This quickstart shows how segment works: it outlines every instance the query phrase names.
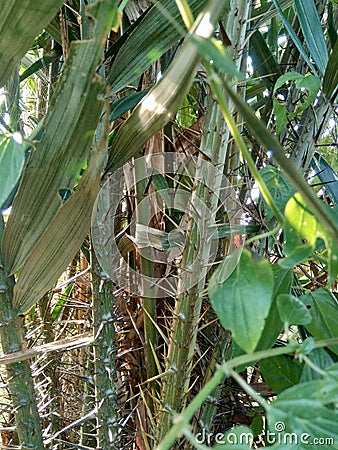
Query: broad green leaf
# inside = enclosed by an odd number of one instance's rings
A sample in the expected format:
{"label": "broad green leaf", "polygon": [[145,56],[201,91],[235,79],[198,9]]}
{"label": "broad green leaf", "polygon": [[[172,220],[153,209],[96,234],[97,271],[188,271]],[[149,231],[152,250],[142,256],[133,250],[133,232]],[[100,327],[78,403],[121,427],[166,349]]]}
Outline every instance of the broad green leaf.
{"label": "broad green leaf", "polygon": [[298,361],[290,358],[284,355],[265,359],[260,361],[260,370],[265,380],[273,391],[278,394],[288,388],[297,384],[298,383],[302,373],[302,364]]}
{"label": "broad green leaf", "polygon": [[217,272],[217,283],[221,284],[225,282],[233,272],[234,270],[237,266],[241,256],[242,252],[242,248],[236,248],[235,250],[230,252],[224,259],[220,265]]}
{"label": "broad green leaf", "polygon": [[325,372],[326,372],[325,377],[329,378],[331,380],[336,381],[338,378],[338,363],[335,363],[328,367]]}
{"label": "broad green leaf", "polygon": [[273,298],[266,321],[262,335],[257,346],[256,351],[271,348],[282,331],[283,324],[279,315],[276,300],[280,294],[289,294],[291,288],[293,277],[293,269],[283,269],[277,264],[273,264],[272,267],[274,279],[274,289]]}
{"label": "broad green leaf", "polygon": [[307,399],[320,402],[323,405],[328,405],[338,403],[338,380],[334,380],[326,377],[324,379],[311,381],[299,384],[290,388],[282,393],[278,396],[278,400],[282,401],[297,400]]}
{"label": "broad green leaf", "polygon": [[[327,368],[332,367],[334,361],[326,349],[322,348],[314,348],[308,356],[308,357],[313,364],[317,367],[323,370]],[[305,364],[303,370],[300,380],[301,383],[311,381],[317,380],[322,378],[321,374],[317,371],[313,369],[309,364]]]}
{"label": "broad green leaf", "polygon": [[0,63],[0,86],[4,86],[11,74],[16,68],[20,60],[33,43],[34,39],[52,19],[64,2],[61,0],[44,0],[42,3],[41,0],[0,0]]}
{"label": "broad green leaf", "polygon": [[16,185],[22,172],[24,165],[24,145],[17,142],[13,137],[1,134],[0,135],[0,210]]}
{"label": "broad green leaf", "polygon": [[[181,32],[185,32],[185,27],[175,0],[159,0],[147,13],[122,46],[117,55],[107,79],[112,88],[113,93],[117,92],[132,82],[137,78],[154,62],[181,39],[182,35],[175,27],[177,27]],[[189,5],[191,10],[194,15],[198,14],[206,4],[208,0],[189,0]]]}
{"label": "broad green leaf", "polygon": [[[107,165],[107,171],[113,172],[136,154],[142,147],[147,140],[167,124],[183,102],[193,82],[200,63],[201,57],[191,38],[194,34],[206,38],[210,37],[213,32],[213,27],[224,7],[223,3],[214,0],[209,2],[207,7],[199,16],[194,27],[194,33],[189,35],[178,52],[164,75],[135,108],[129,118],[121,125],[113,142]],[[204,27],[206,17],[211,26]]]}
{"label": "broad green leaf", "polygon": [[279,135],[285,128],[288,122],[288,116],[286,107],[283,103],[279,101],[274,97],[273,100],[273,109],[276,120],[276,134]]}
{"label": "broad green leaf", "polygon": [[31,308],[54,284],[71,261],[83,242],[89,230],[93,206],[99,191],[101,176],[106,157],[106,142],[109,136],[105,136],[99,148],[93,155],[90,160],[87,168],[79,183],[75,192],[62,206],[49,224],[29,255],[22,269],[14,290],[13,304],[18,314],[22,314]]}
{"label": "broad green leaf", "polygon": [[337,91],[338,85],[338,38],[330,55],[328,63],[326,69],[323,81],[323,90],[327,98],[333,100]]}
{"label": "broad green leaf", "polygon": [[261,336],[269,310],[271,304],[273,292],[273,276],[270,264],[265,260],[258,262],[254,261],[249,251],[244,250],[236,268],[226,280],[219,279],[222,267],[219,268],[213,275],[209,283],[208,293],[212,305],[220,320],[224,328],[232,331],[233,338],[236,343],[248,353],[253,352],[257,345]]}
{"label": "broad green leaf", "polygon": [[320,20],[314,0],[295,0],[294,4],[297,15],[308,50],[315,63],[323,76],[324,74],[328,60],[328,54],[325,40]]}
{"label": "broad green leaf", "polygon": [[[312,319],[311,323],[305,326],[316,339],[326,339],[336,337],[338,337],[338,323],[337,319],[338,315],[338,304],[336,299],[332,293],[325,289],[321,288],[316,291],[301,296],[300,299],[308,309],[311,315]],[[338,345],[329,348],[338,355]]]}
{"label": "broad green leaf", "polygon": [[292,325],[305,325],[309,324],[312,320],[311,314],[303,303],[296,297],[290,294],[282,294],[277,297],[277,305],[279,313],[281,319],[287,326]]}
{"label": "broad green leaf", "polygon": [[[305,398],[293,398],[290,392],[291,399],[288,398],[289,391],[298,389],[301,392],[302,385],[298,385],[285,391],[281,394],[282,398],[270,405],[267,414],[270,433],[270,443],[279,442],[289,445],[289,448],[310,449],[318,449],[318,445],[314,439],[331,439],[331,444],[324,448],[338,448],[331,445],[335,442],[338,442],[338,429],[337,431],[338,416],[337,412],[327,407],[323,406],[321,402]],[[298,447],[293,446],[298,443]]]}
{"label": "broad green leaf", "polygon": [[[60,190],[65,189],[73,190],[83,164],[89,152],[92,140],[102,109],[102,103],[98,98],[99,93],[103,92],[104,87],[99,78],[95,73],[102,54],[105,39],[103,35],[100,39],[81,42],[73,42],[65,66],[61,80],[54,95],[53,100],[43,124],[44,130],[42,137],[37,143],[32,156],[27,166],[4,233],[3,252],[6,270],[8,274],[14,273],[22,266],[39,239],[61,206]],[[106,14],[106,8],[112,8],[112,2],[107,0],[100,3],[102,14]],[[101,24],[99,28],[106,27]]]}
{"label": "broad green leaf", "polygon": [[289,267],[299,263],[311,254],[315,247],[316,241],[319,236],[318,231],[318,222],[309,209],[306,207],[299,194],[296,194],[288,203],[285,210],[285,245],[284,249],[288,258],[279,261],[283,267]]}
{"label": "broad green leaf", "polygon": [[[308,357],[313,364],[323,370],[333,365],[334,361],[327,351],[323,348],[314,348],[308,356]],[[303,370],[302,375],[300,378],[300,382],[303,383],[307,381],[312,381],[321,379],[322,377],[320,373],[307,364],[305,364]]]}
{"label": "broad green leaf", "polygon": [[298,89],[307,90],[309,91],[309,96],[307,100],[303,104],[299,106],[296,110],[290,117],[293,117],[308,107],[316,97],[317,94],[320,87],[320,79],[312,74],[302,75],[297,72],[287,72],[279,77],[275,85],[274,90],[274,94],[276,94],[277,90],[281,88],[285,84],[291,81],[295,81],[295,84]]}
{"label": "broad green leaf", "polygon": [[[262,169],[260,171],[262,177],[266,185],[269,190],[278,209],[283,212],[287,203],[290,198],[294,195],[295,191],[291,184],[287,180],[279,169],[271,165],[267,165]],[[273,213],[266,203],[267,213],[267,219],[269,220],[274,217]]]}
{"label": "broad green leaf", "polygon": [[[288,72],[280,76],[275,85],[273,93],[274,94],[273,105],[276,118],[276,133],[279,134],[285,127],[288,122],[302,112],[312,104],[315,100],[321,84],[320,79],[313,75],[308,74],[304,76],[296,72]],[[302,99],[305,91],[309,92],[306,99],[299,102],[297,106],[293,112],[287,110],[286,102],[280,102],[276,97],[277,90],[290,81],[295,81],[295,87],[303,92]]]}
{"label": "broad green leaf", "polygon": [[[285,211],[285,250],[287,257],[279,261],[282,267],[290,267],[303,261],[315,250],[317,239],[320,238],[325,241],[328,257],[328,265],[329,279],[333,281],[337,275],[338,271],[338,243],[316,218],[306,204],[298,192],[287,204]],[[337,214],[334,209],[330,209],[325,204],[324,207],[328,209],[328,213],[333,217]]]}

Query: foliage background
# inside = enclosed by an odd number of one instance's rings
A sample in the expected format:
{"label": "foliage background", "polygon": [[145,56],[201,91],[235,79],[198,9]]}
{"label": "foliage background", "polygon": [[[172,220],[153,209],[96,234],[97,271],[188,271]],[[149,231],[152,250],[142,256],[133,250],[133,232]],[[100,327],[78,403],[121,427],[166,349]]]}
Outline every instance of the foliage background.
{"label": "foliage background", "polygon": [[[295,433],[299,440],[296,448],[316,448],[315,439],[322,439],[323,448],[337,448],[337,241],[337,51],[337,3],[326,0],[197,1],[81,0],[37,2],[0,0],[0,77],[1,95],[0,176],[1,230],[0,281],[1,386],[2,448],[104,448],[219,448],[216,435],[222,433],[223,447],[248,448],[248,443],[231,444],[223,435],[235,426],[246,426],[238,431],[252,434],[250,447],[290,448],[288,433]],[[153,176],[155,167],[136,167],[134,177],[144,171],[149,177],[128,191],[114,223],[115,235],[123,233],[144,196],[167,187],[182,187],[191,194],[192,208],[202,200],[217,218],[219,245],[216,264],[191,290],[159,300],[131,295],[127,286],[116,286],[104,274],[91,245],[90,220],[99,189],[108,176],[134,157],[182,151],[188,160],[191,153],[219,168],[234,188],[233,207],[240,205],[243,215],[237,228],[229,233],[229,211],[220,210],[217,198],[221,188],[210,172],[205,175],[214,188],[210,191],[197,179],[201,165],[182,182],[179,176]],[[125,261],[144,276],[163,276],[167,270],[177,274],[197,259],[198,271],[203,272],[211,251],[198,234],[195,223],[185,224],[186,247],[174,264],[154,264],[141,257],[139,243],[125,236],[117,243]],[[143,207],[138,210],[137,221],[157,236],[183,227],[182,215],[166,206],[153,218]],[[236,250],[245,244],[235,270],[229,272]],[[267,432],[278,433],[279,441],[269,442]],[[310,443],[299,442],[305,432],[311,436]],[[214,26],[204,28],[202,17]],[[201,433],[210,437],[201,441]]]}

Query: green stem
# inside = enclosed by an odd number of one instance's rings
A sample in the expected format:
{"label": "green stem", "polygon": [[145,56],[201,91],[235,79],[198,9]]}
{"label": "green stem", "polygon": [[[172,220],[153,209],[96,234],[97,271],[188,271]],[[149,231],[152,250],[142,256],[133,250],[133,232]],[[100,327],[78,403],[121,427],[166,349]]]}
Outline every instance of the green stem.
{"label": "green stem", "polygon": [[218,368],[212,378],[194,398],[192,401],[184,411],[173,419],[174,424],[167,434],[163,440],[156,448],[156,450],[167,450],[171,449],[177,437],[184,428],[188,425],[194,414],[197,410],[200,407],[207,397],[207,396],[211,394],[218,384],[222,382],[225,376],[225,374],[222,368]]}
{"label": "green stem", "polygon": [[244,141],[229,109],[222,90],[222,82],[215,72],[211,68],[210,64],[206,64],[206,68],[210,82],[225,120],[235,141],[248,165],[249,169],[260,188],[263,197],[273,212],[279,224],[283,224],[284,219],[276,205],[271,194],[258,170]]}
{"label": "green stem", "polygon": [[309,367],[322,376],[325,375],[325,371],[321,369],[315,364],[312,362],[310,358],[306,355],[302,355],[301,357],[302,361],[304,361]]}
{"label": "green stem", "polygon": [[185,0],[175,0],[183,20],[188,30],[190,30],[193,25],[194,21],[194,19],[191,10],[187,1]]}
{"label": "green stem", "polygon": [[247,394],[253,398],[257,403],[264,407],[265,411],[268,407],[268,404],[266,400],[259,394],[247,383],[245,381],[235,370],[231,369],[229,372],[231,376]]}
{"label": "green stem", "polygon": [[274,235],[276,234],[280,231],[281,227],[279,224],[278,226],[271,230],[265,233],[259,234],[261,235],[254,236],[251,238],[245,241],[245,244],[248,245],[258,240],[261,240]]}

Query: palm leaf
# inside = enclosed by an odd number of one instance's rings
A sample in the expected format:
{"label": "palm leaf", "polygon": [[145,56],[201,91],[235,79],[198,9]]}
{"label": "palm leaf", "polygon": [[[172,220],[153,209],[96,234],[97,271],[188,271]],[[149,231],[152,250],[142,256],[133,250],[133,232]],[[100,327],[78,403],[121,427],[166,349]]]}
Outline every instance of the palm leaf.
{"label": "palm leaf", "polygon": [[335,96],[337,92],[338,84],[338,40],[337,40],[330,56],[326,69],[323,81],[323,90],[328,99],[334,100]]}
{"label": "palm leaf", "polygon": [[306,0],[306,3],[302,0],[295,0],[294,4],[295,8],[307,46],[311,56],[312,57],[321,73],[324,74],[328,60],[328,54],[322,28],[315,4],[313,0]]}
{"label": "palm leaf", "polygon": [[41,140],[37,142],[30,161],[26,168],[19,191],[13,203],[12,211],[5,230],[3,244],[3,255],[7,273],[13,273],[21,267],[45,230],[61,206],[61,197],[58,192],[63,189],[73,189],[82,166],[88,154],[102,108],[102,103],[98,99],[99,93],[103,92],[103,85],[95,74],[103,49],[104,42],[102,38],[109,28],[108,17],[113,21],[115,17],[112,12],[116,11],[118,0],[101,2],[97,4],[100,9],[96,12],[91,6],[91,13],[102,19],[97,21],[94,29],[95,39],[90,41],[72,43],[62,78],[53,98],[54,100],[45,119],[44,130]]}
{"label": "palm leaf", "polygon": [[[142,100],[134,110],[130,117],[123,123],[114,139],[107,165],[107,170],[114,171],[135,155],[149,138],[166,125],[179,108],[188,92],[193,81],[201,59],[199,52],[193,40],[188,36],[175,58],[162,79],[149,92]],[[213,31],[212,24],[216,23],[220,13],[224,7],[222,2],[210,1],[202,14],[201,13],[194,26],[196,35],[202,37],[210,37]],[[211,26],[205,27],[204,25],[207,18]]]}
{"label": "palm leaf", "polygon": [[[111,70],[107,78],[108,83],[112,86],[112,93],[117,92],[136,79],[155,61],[182,38],[182,34],[178,30],[185,30],[184,24],[176,4],[176,0],[159,0],[144,16],[138,25],[132,32],[120,49],[115,59]],[[193,14],[199,13],[206,3],[206,0],[190,0],[189,5]]]}
{"label": "palm leaf", "polygon": [[0,33],[1,37],[0,42],[0,86],[4,85],[19,62],[31,45],[34,39],[51,20],[63,4],[63,0],[45,0],[42,2],[39,0],[11,0],[13,1],[0,0]]}
{"label": "palm leaf", "polygon": [[285,27],[290,36],[297,48],[301,55],[307,63],[315,75],[317,75],[317,72],[304,47],[300,39],[285,16],[282,10],[278,0],[273,0],[273,2]]}
{"label": "palm leaf", "polygon": [[85,172],[80,181],[75,193],[63,205],[49,224],[29,255],[22,269],[17,283],[14,289],[13,303],[18,315],[30,309],[48,290],[57,280],[79,249],[89,230],[92,209],[100,188],[101,173],[105,162],[108,133],[106,132],[97,151],[93,155]]}

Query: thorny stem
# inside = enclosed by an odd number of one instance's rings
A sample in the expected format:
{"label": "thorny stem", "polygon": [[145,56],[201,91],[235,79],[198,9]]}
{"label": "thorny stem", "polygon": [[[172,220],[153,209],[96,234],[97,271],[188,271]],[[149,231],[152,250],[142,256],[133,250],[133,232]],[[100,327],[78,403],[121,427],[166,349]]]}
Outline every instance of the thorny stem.
{"label": "thorny stem", "polygon": [[[27,449],[41,450],[44,448],[39,415],[29,361],[21,361],[7,365],[7,377],[16,424],[16,429],[20,444],[20,448]],[[7,278],[2,265],[1,248],[0,249],[0,299],[1,303],[0,316],[0,334],[2,349],[5,354],[14,352],[21,351],[23,347],[24,335],[23,323],[21,317],[17,317],[13,304],[13,293],[14,281],[13,277]],[[1,243],[4,226],[3,216],[0,213],[0,243]]]}

